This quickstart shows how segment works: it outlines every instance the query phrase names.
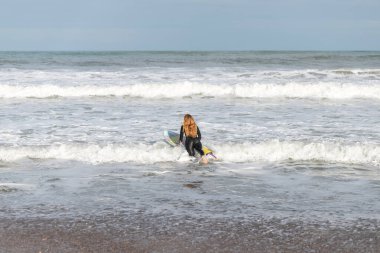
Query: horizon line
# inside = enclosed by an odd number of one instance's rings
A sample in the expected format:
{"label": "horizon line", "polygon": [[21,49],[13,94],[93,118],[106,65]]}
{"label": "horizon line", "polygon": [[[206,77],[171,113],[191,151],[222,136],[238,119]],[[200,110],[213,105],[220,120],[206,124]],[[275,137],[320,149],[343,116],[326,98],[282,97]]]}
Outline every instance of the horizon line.
{"label": "horizon line", "polygon": [[259,49],[237,50],[233,49],[223,50],[175,50],[168,49],[170,50],[140,50],[142,49],[134,50],[125,50],[121,49],[121,50],[117,49],[113,50],[114,49],[95,50],[85,49],[74,49],[72,50],[0,50],[0,52],[57,52],[380,52],[380,49],[376,50],[360,49],[341,50],[343,49],[319,50],[314,49],[306,50],[294,50],[280,49],[276,50],[268,49]]}

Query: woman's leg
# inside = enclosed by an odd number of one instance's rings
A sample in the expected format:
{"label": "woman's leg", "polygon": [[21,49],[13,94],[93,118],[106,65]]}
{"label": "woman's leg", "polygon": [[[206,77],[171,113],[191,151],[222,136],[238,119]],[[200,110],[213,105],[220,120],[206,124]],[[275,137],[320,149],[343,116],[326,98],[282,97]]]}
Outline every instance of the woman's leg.
{"label": "woman's leg", "polygon": [[201,142],[199,141],[197,141],[194,145],[194,149],[198,151],[201,156],[205,155],[204,154],[204,151],[203,151]]}
{"label": "woman's leg", "polygon": [[187,151],[189,155],[189,156],[193,156],[195,155],[194,148],[194,143],[192,138],[186,138],[185,145]]}

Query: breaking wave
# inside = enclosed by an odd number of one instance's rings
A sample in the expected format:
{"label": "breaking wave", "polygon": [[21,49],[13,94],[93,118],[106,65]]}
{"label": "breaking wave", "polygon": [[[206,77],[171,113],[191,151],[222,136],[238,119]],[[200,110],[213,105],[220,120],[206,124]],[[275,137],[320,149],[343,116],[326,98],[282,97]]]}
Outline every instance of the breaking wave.
{"label": "breaking wave", "polygon": [[169,84],[144,84],[121,86],[107,86],[103,87],[87,85],[83,86],[68,86],[46,85],[25,86],[3,85],[0,86],[0,98],[41,98],[64,97],[107,97],[111,96],[126,97],[149,98],[170,98],[195,97],[216,97],[245,98],[296,98],[319,99],[380,99],[380,85],[373,85],[344,84],[330,83],[306,84],[297,83],[277,84],[260,84],[262,83],[229,85],[205,84],[186,82],[183,83]]}
{"label": "breaking wave", "polygon": [[313,160],[334,163],[371,164],[376,165],[380,165],[380,145],[359,143],[353,144],[348,144],[337,142],[313,142],[291,141],[286,141],[273,140],[265,142],[253,144],[248,142],[240,144],[222,145],[217,147],[218,155],[223,158],[223,160],[231,162],[241,162],[258,161],[260,160],[273,162],[289,160],[302,161],[309,161]]}
{"label": "breaking wave", "polygon": [[[266,142],[256,143],[249,142],[241,143],[231,143],[220,145],[216,144],[213,146],[219,159],[223,162],[232,163],[238,163],[259,161],[276,162],[289,160],[302,161],[321,161],[329,163],[343,163],[380,165],[380,145],[362,143],[350,144],[346,144],[338,142],[312,142],[271,140]],[[85,162],[94,164],[109,163],[120,163],[127,162],[149,164],[163,162],[183,162],[182,155],[186,155],[186,151],[178,147],[173,148],[162,142],[159,142],[151,145],[145,144],[128,145],[114,144],[105,145],[89,144],[64,144],[48,146],[42,146],[0,147],[0,160],[7,161],[14,161],[27,158],[32,159],[47,159],[70,160]]]}

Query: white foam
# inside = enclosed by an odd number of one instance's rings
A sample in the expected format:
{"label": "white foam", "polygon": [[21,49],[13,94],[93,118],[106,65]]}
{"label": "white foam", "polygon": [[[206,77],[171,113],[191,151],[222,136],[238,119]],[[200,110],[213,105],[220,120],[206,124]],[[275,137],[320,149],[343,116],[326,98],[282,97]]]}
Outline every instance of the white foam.
{"label": "white foam", "polygon": [[380,99],[380,69],[342,69],[320,70],[316,69],[272,70],[257,70],[246,68],[208,68],[204,69],[182,68],[138,68],[113,71],[44,70],[0,69],[0,98],[46,98],[57,97],[124,96],[148,98],[179,98],[187,96],[207,96],[241,98],[317,98],[338,99],[367,98]]}
{"label": "white foam", "polygon": [[376,165],[380,165],[380,146],[373,144],[358,143],[354,144],[346,144],[338,142],[313,142],[291,141],[286,141],[272,140],[267,142],[257,143],[252,143],[248,142],[240,144],[228,144],[217,146],[217,155],[225,161],[232,162],[267,161],[271,162],[289,160],[304,161],[315,160],[336,163],[371,164]]}
{"label": "white foam", "polygon": [[180,155],[182,151],[180,148],[170,148],[164,143],[156,143],[158,144],[150,145],[139,144],[123,145],[111,145],[102,146],[94,144],[81,145],[75,144],[65,144],[49,146],[34,146],[12,147],[0,147],[0,160],[7,161],[14,161],[27,158],[36,159],[49,159],[72,160],[97,164],[102,163],[123,162],[150,163],[170,161],[175,161]]}
{"label": "white foam", "polygon": [[[216,154],[223,162],[230,162],[235,163],[261,161],[275,162],[288,160],[305,161],[316,160],[331,163],[344,163],[380,165],[380,145],[362,143],[348,144],[337,142],[312,142],[271,140],[266,142],[258,143],[231,143],[220,145],[216,144],[213,148],[217,151]],[[101,163],[124,162],[143,163],[148,164],[160,162],[185,162],[189,160],[183,149],[170,147],[166,144],[161,142],[151,145],[146,144],[132,145],[118,145],[112,144],[103,146],[95,144],[64,144],[49,146],[0,147],[0,160],[7,161],[14,161],[27,158],[40,159],[53,159],[72,160],[97,164]]]}
{"label": "white foam", "polygon": [[1,189],[8,190],[17,190],[15,189],[29,190],[35,187],[36,186],[31,184],[17,183],[4,183],[0,182],[0,192],[1,190]]}
{"label": "white foam", "polygon": [[298,83],[276,84],[265,84],[261,83],[228,85],[206,84],[186,82],[172,84],[146,84],[119,86],[103,86],[105,87],[87,85],[83,86],[68,86],[46,85],[21,86],[7,85],[0,85],[0,98],[38,98],[61,97],[84,97],[99,96],[103,97],[112,96],[123,96],[147,98],[178,98],[190,96],[206,97],[259,98],[302,98],[319,99],[323,98],[330,99],[348,99],[359,98],[380,99],[380,85],[345,84],[331,83],[305,84]]}

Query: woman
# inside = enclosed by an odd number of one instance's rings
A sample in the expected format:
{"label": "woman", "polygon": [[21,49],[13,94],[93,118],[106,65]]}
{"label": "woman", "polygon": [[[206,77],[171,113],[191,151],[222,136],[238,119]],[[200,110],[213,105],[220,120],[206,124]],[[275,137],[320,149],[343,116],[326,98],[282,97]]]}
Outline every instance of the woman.
{"label": "woman", "polygon": [[202,149],[201,138],[201,134],[199,129],[195,122],[194,118],[189,114],[185,114],[183,124],[181,127],[180,134],[180,142],[182,143],[183,139],[183,135],[185,135],[186,139],[185,140],[185,147],[187,151],[190,156],[195,156],[195,149],[201,155],[203,164],[204,163],[208,161],[207,160]]}

